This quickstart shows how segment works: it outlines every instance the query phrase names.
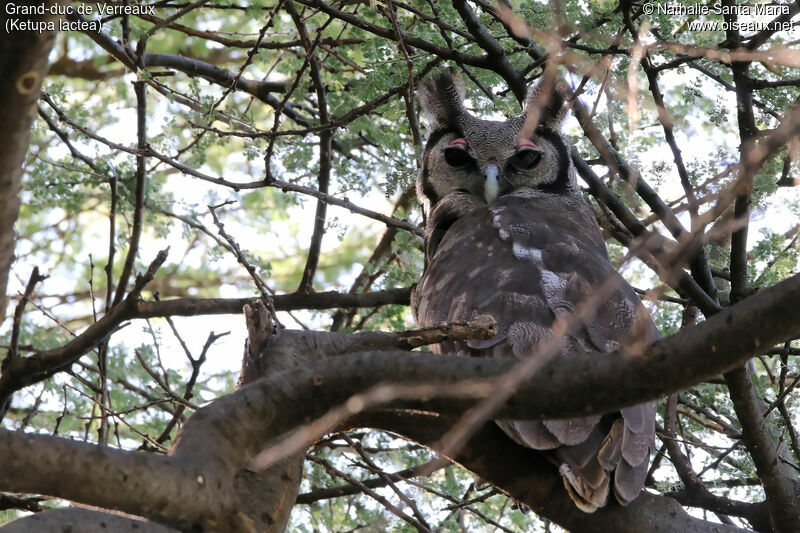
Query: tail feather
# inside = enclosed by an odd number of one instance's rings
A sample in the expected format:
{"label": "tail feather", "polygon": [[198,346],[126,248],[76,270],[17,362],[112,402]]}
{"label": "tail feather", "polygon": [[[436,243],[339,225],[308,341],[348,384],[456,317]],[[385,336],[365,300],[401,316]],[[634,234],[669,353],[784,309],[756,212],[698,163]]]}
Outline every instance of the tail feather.
{"label": "tail feather", "polygon": [[[595,461],[591,461],[584,469],[574,470],[565,463],[560,466],[559,470],[566,489],[570,497],[579,509],[587,513],[591,513],[601,507],[605,506],[609,497],[610,475]],[[595,466],[595,469],[590,469],[589,466]]]}
{"label": "tail feather", "polygon": [[539,450],[548,450],[557,448],[562,444],[545,426],[541,421],[520,421],[498,420],[497,423],[500,428],[515,441],[520,445]]}
{"label": "tail feather", "polygon": [[614,470],[619,462],[622,455],[621,450],[622,446],[623,434],[625,430],[623,419],[620,418],[615,420],[612,426],[598,450],[597,454],[598,460],[603,467],[609,471]]}
{"label": "tail feather", "polygon": [[577,445],[586,441],[592,431],[597,425],[600,419],[599,415],[595,416],[555,420],[544,420],[543,424],[556,438],[562,445],[569,446]]}
{"label": "tail feather", "polygon": [[[593,459],[597,457],[599,461],[598,449],[602,449],[605,437],[600,428],[596,426],[585,441],[579,444],[572,446],[563,446],[557,449],[554,455],[558,458],[558,464],[565,463],[569,465],[574,469],[580,469],[584,467]],[[606,470],[610,470],[604,466],[602,462],[599,464]]]}
{"label": "tail feather", "polygon": [[590,513],[606,505],[612,491],[619,504],[627,505],[641,492],[646,477],[650,454],[654,445],[653,431],[655,403],[643,404],[642,409],[630,409],[627,417],[623,415],[612,420],[602,420],[598,417],[586,417],[562,420],[528,421],[502,420],[496,422],[513,440],[524,446],[545,451],[557,466],[570,497],[582,511]]}
{"label": "tail feather", "polygon": [[637,497],[641,492],[644,485],[648,470],[649,461],[643,461],[639,464],[635,466],[631,466],[627,461],[621,460],[614,474],[614,492],[617,500],[623,505],[627,505]]}

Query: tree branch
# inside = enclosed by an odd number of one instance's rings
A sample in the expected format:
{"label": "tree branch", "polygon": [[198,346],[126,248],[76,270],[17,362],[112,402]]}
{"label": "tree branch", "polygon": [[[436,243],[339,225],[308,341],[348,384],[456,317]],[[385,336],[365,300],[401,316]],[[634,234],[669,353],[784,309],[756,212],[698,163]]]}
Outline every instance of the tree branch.
{"label": "tree branch", "polygon": [[[599,130],[592,120],[588,112],[577,97],[572,104],[576,117],[584,132],[614,174],[619,174],[620,178],[624,179],[634,186],[637,193],[660,219],[671,234],[680,242],[681,238],[687,236],[686,230],[669,207],[643,178],[640,174],[628,165]],[[695,249],[684,251],[688,255],[693,277],[706,294],[707,298],[714,300],[713,295],[715,291],[708,264],[706,252],[701,245]],[[705,313],[701,302],[697,302],[701,309]]]}
{"label": "tree branch", "polygon": [[[474,56],[460,52],[457,50],[437,45],[402,32],[400,36],[406,45],[423,50],[441,58],[459,63],[478,67],[491,68],[488,56]],[[393,29],[387,28],[370,23],[355,15],[338,10],[320,0],[296,0],[301,4],[316,8],[328,15],[366,31],[394,42],[396,38]]]}
{"label": "tree branch", "polygon": [[135,309],[142,290],[153,278],[157,269],[163,264],[167,256],[166,251],[160,251],[145,273],[137,278],[135,285],[126,298],[100,319],[87,328],[83,333],[64,346],[38,353],[34,356],[23,358],[16,358],[3,365],[0,381],[0,419],[10,405],[11,394],[24,387],[43,380],[57,372],[68,367],[82,355],[106,339],[129,314]]}
{"label": "tree branch", "polygon": [[82,533],[106,533],[110,531],[117,533],[178,533],[177,530],[152,522],[148,522],[105,512],[77,507],[56,509],[49,509],[36,514],[21,518],[2,527],[4,533],[46,533],[60,531],[78,531]]}
{"label": "tree branch", "polygon": [[526,83],[523,75],[515,69],[508,59],[501,45],[480,22],[472,9],[465,0],[453,0],[453,5],[469,31],[475,38],[477,42],[487,53],[487,67],[499,74],[506,82],[519,102],[524,102],[526,93]]}
{"label": "tree branch", "polygon": [[[559,418],[609,412],[624,406],[644,402],[688,387],[741,364],[767,347],[797,335],[800,311],[795,302],[800,295],[800,274],[747,299],[692,328],[688,328],[655,343],[640,355],[615,353],[600,357],[589,354],[577,354],[569,366],[559,360],[547,362],[496,416],[522,418]],[[256,453],[267,439],[295,428],[299,420],[315,419],[325,414],[329,406],[344,404],[353,394],[370,389],[377,383],[437,384],[431,387],[380,386],[348,405],[342,416],[352,415],[353,405],[360,405],[357,411],[368,407],[369,401],[394,402],[424,394],[431,398],[402,404],[447,413],[464,412],[475,399],[436,397],[450,390],[445,385],[471,380],[492,379],[514,369],[514,361],[445,357],[427,354],[377,353],[369,352],[322,360],[298,370],[263,380],[219,400],[188,421],[181,435],[182,447],[192,456],[219,464],[239,464]],[[257,429],[247,422],[253,415],[252,409],[271,414]],[[326,337],[317,332],[312,349],[324,349]],[[587,407],[586,391],[591,391],[591,407]],[[485,390],[477,383],[478,396]],[[242,410],[244,403],[253,407]]]}
{"label": "tree branch", "polygon": [[[317,105],[320,121],[320,125],[324,126],[330,121],[326,90],[320,74],[320,64],[315,52],[318,39],[312,43],[305,24],[295,8],[293,2],[287,2],[286,9],[290,15],[297,29],[309,63],[310,74],[317,98]],[[318,265],[322,241],[325,231],[327,208],[327,203],[318,197],[315,210],[314,225],[307,258],[300,283],[296,292],[303,293],[313,292],[313,281]],[[331,146],[333,135],[333,131],[329,129],[324,129],[319,132],[319,148],[318,191],[326,195],[329,191],[332,166],[332,159]],[[317,37],[320,38],[326,24],[319,31]],[[328,23],[334,19],[329,17]]]}
{"label": "tree branch", "polygon": [[[451,460],[474,472],[483,479],[500,488],[505,493],[528,506],[539,515],[552,520],[573,533],[746,533],[743,529],[704,521],[690,516],[673,499],[644,492],[627,507],[611,504],[590,514],[579,511],[569,497],[555,468],[541,453],[515,444],[492,422],[481,427]],[[448,420],[423,414],[378,412],[365,414],[354,421],[360,427],[371,427],[393,432],[434,448],[449,428]]]}
{"label": "tree branch", "polygon": [[284,82],[259,81],[237,76],[237,74],[200,60],[172,54],[156,53],[148,53],[143,56],[143,63],[145,67],[168,67],[185,73],[191,76],[199,76],[211,82],[227,88],[235,87],[236,90],[240,90],[257,98],[268,104],[268,94],[285,91],[287,87]]}
{"label": "tree branch", "polygon": [[[440,398],[437,394],[448,391],[447,384],[463,384],[464,380],[493,378],[514,369],[514,361],[461,358],[403,352],[364,352],[324,360],[270,376],[215,401],[188,420],[174,448],[174,457],[157,457],[114,450],[48,437],[0,431],[0,455],[6,459],[0,473],[0,485],[9,490],[45,493],[130,512],[139,513],[177,527],[187,527],[200,519],[216,523],[222,517],[237,525],[230,479],[265,443],[306,421],[324,415],[330,405],[348,404],[348,416],[369,407],[369,393],[359,401],[351,396],[378,383],[432,383],[436,386],[424,388],[425,400],[415,399],[423,388],[406,395],[406,405],[447,413],[463,412],[474,400],[469,398]],[[550,360],[511,400],[497,416],[554,418],[603,412],[648,400],[686,387],[738,365],[770,345],[796,336],[800,315],[800,274],[756,294],[700,324],[655,343],[642,356],[617,353],[598,358],[593,354],[578,354],[569,365]],[[352,339],[368,339],[369,335],[344,336],[335,334],[282,332],[284,348],[302,353],[321,351],[327,356],[359,347]],[[100,490],[107,483],[117,483],[119,476],[128,476],[130,492]],[[385,388],[384,400],[395,401],[403,398],[403,388]],[[172,502],[170,507],[153,509],[153,498]],[[592,391],[591,409],[587,409],[586,391]],[[518,489],[524,502],[527,488]],[[88,475],[92,481],[74,483]]]}
{"label": "tree branch", "polygon": [[785,533],[796,531],[800,521],[800,485],[796,481],[797,475],[785,461],[783,455],[778,452],[775,438],[771,432],[769,423],[763,416],[763,404],[758,397],[752,383],[753,377],[748,365],[726,372],[725,378],[738,419],[742,426],[743,439],[752,458],[766,495],[766,503],[769,509],[775,531]]}
{"label": "tree branch", "polygon": [[[329,291],[310,294],[279,294],[272,297],[276,311],[309,310],[318,310],[338,308],[369,307],[376,307],[384,305],[409,305],[411,288],[402,288],[356,294],[352,294]],[[191,316],[217,314],[239,314],[244,306],[255,298],[247,298],[210,298],[206,299],[180,298],[158,301],[138,301],[134,311],[123,319],[138,318],[150,318],[166,316]]]}

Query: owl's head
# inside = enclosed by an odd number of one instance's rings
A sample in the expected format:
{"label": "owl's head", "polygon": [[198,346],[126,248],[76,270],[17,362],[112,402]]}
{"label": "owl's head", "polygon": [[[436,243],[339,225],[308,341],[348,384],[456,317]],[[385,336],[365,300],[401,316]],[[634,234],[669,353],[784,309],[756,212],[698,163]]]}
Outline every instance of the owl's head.
{"label": "owl's head", "polygon": [[443,200],[453,195],[473,206],[492,203],[496,198],[524,188],[534,189],[563,194],[578,189],[568,145],[559,129],[566,113],[565,100],[560,90],[544,91],[542,84],[529,92],[521,116],[502,121],[482,120],[471,115],[464,105],[464,83],[458,71],[449,67],[436,76],[421,83],[418,89],[418,97],[427,120],[428,138],[423,155],[422,166],[417,185],[418,196],[426,212],[429,216]]}

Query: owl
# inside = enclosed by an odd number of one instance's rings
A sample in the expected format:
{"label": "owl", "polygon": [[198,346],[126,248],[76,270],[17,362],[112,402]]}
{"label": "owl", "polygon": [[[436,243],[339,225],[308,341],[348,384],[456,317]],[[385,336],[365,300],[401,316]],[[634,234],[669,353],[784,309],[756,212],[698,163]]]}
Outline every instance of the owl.
{"label": "owl", "polygon": [[[577,184],[568,143],[560,129],[566,112],[565,99],[559,90],[545,91],[542,85],[529,93],[521,116],[502,121],[475,118],[464,106],[465,88],[458,71],[448,69],[420,84],[417,95],[427,120],[428,135],[416,188],[426,219],[424,272],[412,295],[412,310],[420,327],[490,315],[498,324],[498,335],[488,340],[459,342],[447,341],[433,347],[438,352],[452,355],[523,359],[534,356],[538,344],[554,337],[555,321],[566,318],[603,285],[610,294],[598,305],[582,307],[577,326],[570,327],[555,358],[568,366],[572,355],[579,352],[609,353],[630,343],[654,340],[658,333],[636,294],[611,265],[598,223]],[[542,451],[556,464],[570,496],[580,509],[589,513],[607,504],[611,494],[625,506],[642,491],[654,442],[655,402],[650,402],[602,415],[556,420],[495,420],[502,430],[518,444]]]}

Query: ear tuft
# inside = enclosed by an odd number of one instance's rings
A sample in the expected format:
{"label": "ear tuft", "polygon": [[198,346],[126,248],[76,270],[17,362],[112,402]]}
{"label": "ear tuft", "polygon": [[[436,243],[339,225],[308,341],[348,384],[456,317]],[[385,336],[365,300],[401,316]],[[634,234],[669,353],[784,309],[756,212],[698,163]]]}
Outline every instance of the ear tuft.
{"label": "ear tuft", "polygon": [[[538,113],[538,117],[536,129],[545,129],[555,131],[559,131],[562,123],[568,111],[566,92],[568,87],[564,81],[557,79],[554,83],[548,84],[547,80],[543,80],[529,91],[524,105],[523,114],[527,116],[532,113]],[[545,87],[545,85],[550,85],[551,89],[548,91]]]}
{"label": "ear tuft", "polygon": [[418,85],[417,96],[425,115],[429,131],[443,126],[452,125],[457,116],[463,112],[463,103],[465,96],[465,86],[459,71],[451,67],[447,67],[431,79],[425,80]]}

